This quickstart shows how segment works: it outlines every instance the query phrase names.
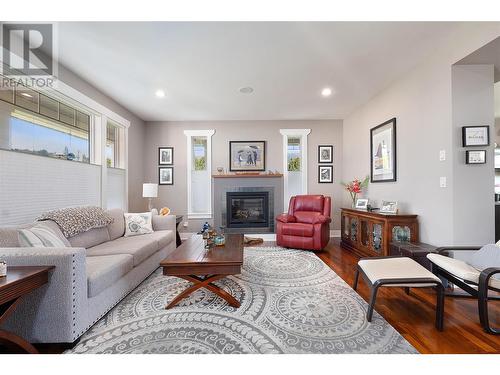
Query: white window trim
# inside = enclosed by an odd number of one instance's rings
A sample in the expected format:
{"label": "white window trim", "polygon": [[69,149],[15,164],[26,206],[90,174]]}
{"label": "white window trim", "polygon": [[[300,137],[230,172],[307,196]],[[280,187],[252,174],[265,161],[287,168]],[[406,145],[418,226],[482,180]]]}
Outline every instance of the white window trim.
{"label": "white window trim", "polygon": [[[187,171],[187,210],[188,219],[212,219],[212,185],[211,181],[212,167],[212,137],[215,133],[215,129],[209,129],[207,130],[185,130],[184,133],[187,138],[187,165],[186,163]],[[209,172],[210,177],[208,187],[210,189],[209,196],[209,212],[201,213],[196,213],[190,212],[191,208],[191,196],[192,188],[191,190],[192,154],[192,137],[196,136],[203,136],[207,138],[207,169]]]}
{"label": "white window trim", "polygon": [[300,137],[301,141],[301,189],[304,195],[308,193],[308,147],[307,149],[308,141],[308,136],[312,129],[280,129],[280,134],[282,134],[283,144],[283,170],[284,192],[284,209],[287,210],[289,203],[289,190],[288,181],[289,177],[288,168],[288,137],[292,136],[296,137]]}

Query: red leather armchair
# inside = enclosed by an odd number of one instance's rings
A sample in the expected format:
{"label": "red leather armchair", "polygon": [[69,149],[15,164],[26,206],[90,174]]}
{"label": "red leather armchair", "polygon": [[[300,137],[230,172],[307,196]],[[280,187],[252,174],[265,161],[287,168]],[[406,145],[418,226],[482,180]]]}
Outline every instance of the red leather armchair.
{"label": "red leather armchair", "polygon": [[328,244],[330,235],[330,225],[331,219],[330,215],[331,209],[331,197],[320,195],[299,195],[293,196],[290,200],[288,213],[281,214],[276,217],[276,237],[278,246],[310,250],[321,250]]}

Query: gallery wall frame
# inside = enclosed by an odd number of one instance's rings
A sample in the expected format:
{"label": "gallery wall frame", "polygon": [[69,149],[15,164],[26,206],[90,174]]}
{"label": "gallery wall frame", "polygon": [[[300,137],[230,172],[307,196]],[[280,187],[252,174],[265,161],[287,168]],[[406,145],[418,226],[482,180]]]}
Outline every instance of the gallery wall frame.
{"label": "gallery wall frame", "polygon": [[394,117],[371,129],[370,130],[370,179],[371,183],[388,182],[393,182],[397,181],[397,154],[396,139],[396,118]]}

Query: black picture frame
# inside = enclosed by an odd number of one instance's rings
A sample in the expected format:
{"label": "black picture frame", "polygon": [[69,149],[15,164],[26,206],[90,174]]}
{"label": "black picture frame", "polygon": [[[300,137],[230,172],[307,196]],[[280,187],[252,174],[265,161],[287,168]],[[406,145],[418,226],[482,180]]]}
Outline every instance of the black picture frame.
{"label": "black picture frame", "polygon": [[[397,163],[396,124],[396,118],[394,117],[373,128],[370,129],[370,179],[371,183],[389,182],[393,182],[397,181]],[[374,136],[377,131],[384,127],[388,126],[389,125],[392,132],[391,141],[391,152],[393,156],[392,161],[391,169],[392,173],[392,177],[387,178],[377,179],[374,176],[374,154],[373,150],[374,144]]]}
{"label": "black picture frame", "polygon": [[[245,171],[249,172],[266,171],[266,141],[229,141],[229,170],[233,172],[245,172]],[[232,158],[233,154],[233,147],[240,146],[247,146],[252,147],[251,144],[260,144],[262,152],[261,153],[262,162],[262,167],[258,168],[254,167],[237,167],[233,166],[233,162]]]}
{"label": "black picture frame", "polygon": [[[462,147],[476,147],[489,146],[490,142],[490,131],[489,133],[490,127],[487,125],[481,125],[479,126],[463,126],[462,129]],[[486,142],[481,143],[469,144],[468,145],[467,138],[467,131],[470,129],[480,129],[478,128],[486,129],[486,135],[487,139]]]}
{"label": "black picture frame", "polygon": [[[174,167],[159,167],[158,170],[158,184],[161,185],[174,185]],[[162,168],[163,169],[170,169],[171,171],[171,181],[167,182],[162,182],[161,175]]]}
{"label": "black picture frame", "polygon": [[[473,165],[486,164],[487,156],[486,150],[467,150],[466,153],[466,161],[465,159],[466,164],[471,165]],[[483,161],[478,162],[472,161],[470,160],[471,153],[482,153],[483,155]]]}
{"label": "black picture frame", "polygon": [[[174,147],[159,147],[158,150],[158,164],[161,165],[173,165],[174,163]],[[170,162],[163,162],[161,159],[162,151],[166,151],[169,150],[171,154],[171,158]]]}
{"label": "black picture frame", "polygon": [[[333,163],[333,145],[318,145],[318,163]],[[327,160],[322,160],[321,157],[321,149],[323,148],[329,148],[330,156],[331,157]]]}
{"label": "black picture frame", "polygon": [[[318,165],[318,183],[333,183],[333,166],[331,165]],[[328,180],[322,180],[321,175],[321,170],[323,169],[329,169],[330,171],[330,179]]]}

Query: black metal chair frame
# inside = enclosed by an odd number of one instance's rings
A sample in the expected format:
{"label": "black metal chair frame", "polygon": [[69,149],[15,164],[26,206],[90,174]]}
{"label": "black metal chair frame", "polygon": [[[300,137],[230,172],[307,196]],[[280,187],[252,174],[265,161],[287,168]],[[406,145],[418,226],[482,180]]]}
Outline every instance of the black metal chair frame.
{"label": "black metal chair frame", "polygon": [[[444,309],[444,287],[441,282],[437,282],[434,278],[409,278],[387,279],[378,279],[373,284],[358,263],[355,275],[353,289],[356,291],[360,272],[370,291],[370,299],[366,317],[368,322],[371,322],[378,289],[383,286],[398,284],[434,284],[437,293],[436,304],[436,313],[435,326],[439,331],[443,331]],[[359,260],[387,259],[390,258],[405,258],[401,256],[385,256],[381,257],[370,257],[362,258]],[[410,293],[410,287],[404,287],[406,294]]]}
{"label": "black metal chair frame", "polygon": [[[500,297],[488,296],[488,291],[491,290],[496,292],[500,292],[500,289],[489,286],[489,280],[494,275],[500,273],[500,267],[491,267],[483,270],[480,274],[478,283],[467,280],[460,279],[442,268],[431,262],[432,271],[436,276],[444,278],[468,293],[472,297],[477,298],[480,323],[484,331],[490,334],[500,335],[500,329],[491,327],[488,315],[488,301],[495,300],[500,300]],[[436,251],[438,254],[447,256],[450,251],[473,251],[478,250],[482,247],[476,246],[468,246],[470,247],[458,246],[456,247],[451,246],[447,247],[439,247]],[[451,297],[458,297],[460,296],[450,294]],[[477,286],[477,289],[473,288],[471,285]]]}

